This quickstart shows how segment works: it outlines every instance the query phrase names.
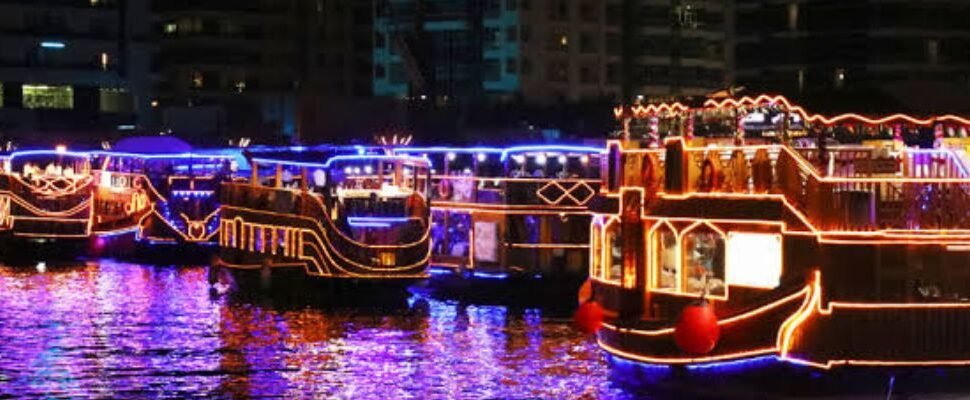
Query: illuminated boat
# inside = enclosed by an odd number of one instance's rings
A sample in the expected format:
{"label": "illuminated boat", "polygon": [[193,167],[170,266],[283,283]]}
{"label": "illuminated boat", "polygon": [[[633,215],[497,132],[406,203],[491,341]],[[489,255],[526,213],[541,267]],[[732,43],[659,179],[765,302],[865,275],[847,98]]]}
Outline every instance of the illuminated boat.
{"label": "illuminated boat", "polygon": [[394,150],[399,154],[419,155],[432,161],[432,226],[433,248],[432,263],[436,270],[467,277],[488,278],[516,278],[581,281],[586,279],[589,250],[589,231],[590,215],[587,205],[599,189],[601,156],[605,149],[594,147],[555,145],[540,145],[503,148],[474,147],[470,148],[399,148]]}
{"label": "illuminated boat", "polygon": [[423,158],[387,155],[361,148],[301,148],[297,151],[255,152],[248,153],[252,173],[249,181],[223,184],[221,232],[221,265],[236,270],[257,270],[266,275],[278,270],[298,271],[302,276],[358,281],[384,281],[395,285],[426,277],[430,253],[429,209],[427,195],[429,184],[429,162]]}
{"label": "illuminated boat", "polygon": [[[709,101],[698,107],[668,104],[616,109],[626,128],[619,139],[610,141],[605,188],[593,203],[591,282],[593,296],[609,317],[598,332],[598,342],[619,368],[632,365],[664,382],[719,373],[762,377],[759,388],[789,382],[767,380],[753,370],[767,365],[816,377],[850,371],[891,371],[970,366],[970,223],[970,174],[959,152],[944,147],[927,149],[885,146],[900,132],[966,131],[969,121],[952,115],[923,119],[901,115],[872,119],[852,114],[834,117],[808,114],[781,98],[765,97]],[[887,140],[875,146],[827,146],[825,140],[800,148],[782,132],[772,141],[746,142],[745,124],[736,116],[763,107],[778,107],[782,113],[798,113],[808,132],[851,131],[865,139],[881,136]],[[688,127],[706,124],[736,127],[727,141],[691,135]],[[630,130],[634,119],[652,120],[673,129],[640,136]],[[728,119],[701,121],[702,113],[719,113]],[[713,379],[693,389],[708,390],[724,382]],[[717,322],[695,318],[713,312]],[[883,391],[887,380],[876,381]],[[706,304],[697,302],[706,293]]]}
{"label": "illuminated boat", "polygon": [[117,236],[133,237],[140,244],[188,244],[217,245],[220,205],[218,200],[221,183],[236,179],[240,161],[244,164],[245,160],[238,151],[235,157],[230,150],[196,151],[180,140],[169,136],[135,137],[120,140],[111,151],[97,152],[98,169],[96,173],[98,183],[94,195],[95,206],[92,218],[93,233],[99,238],[99,247],[109,247]]}
{"label": "illuminated boat", "polygon": [[89,154],[84,152],[73,152],[59,146],[56,150],[34,150],[16,151],[2,157],[3,165],[0,175],[0,233],[6,233],[12,240],[5,240],[14,255],[20,253],[17,245],[24,242],[41,243],[54,243],[63,248],[73,248],[87,241],[90,231],[91,194],[94,181]]}

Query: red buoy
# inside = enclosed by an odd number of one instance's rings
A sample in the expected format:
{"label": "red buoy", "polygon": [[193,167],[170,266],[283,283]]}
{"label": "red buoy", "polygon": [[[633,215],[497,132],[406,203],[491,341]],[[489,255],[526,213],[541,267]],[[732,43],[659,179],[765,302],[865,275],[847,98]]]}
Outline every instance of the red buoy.
{"label": "red buoy", "polygon": [[589,301],[580,305],[574,315],[574,321],[579,330],[587,334],[595,334],[600,328],[603,321],[604,310],[596,301]]}
{"label": "red buoy", "polygon": [[675,341],[678,347],[685,352],[694,355],[708,354],[716,346],[720,333],[718,322],[712,306],[705,300],[701,300],[685,307],[675,328],[674,335]]}

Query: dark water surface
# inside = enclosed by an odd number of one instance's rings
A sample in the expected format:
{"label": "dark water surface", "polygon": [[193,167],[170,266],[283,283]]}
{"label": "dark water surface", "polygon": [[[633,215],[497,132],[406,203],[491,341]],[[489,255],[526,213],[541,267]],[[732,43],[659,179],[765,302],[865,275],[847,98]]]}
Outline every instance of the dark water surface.
{"label": "dark water surface", "polygon": [[143,397],[262,397],[362,399],[503,398],[632,398],[610,381],[604,357],[591,340],[571,329],[568,316],[543,310],[467,304],[415,295],[390,308],[278,303],[269,298],[243,298],[238,293],[210,294],[206,267],[149,266],[105,260],[72,267],[0,267],[0,397],[59,397],[106,398]]}

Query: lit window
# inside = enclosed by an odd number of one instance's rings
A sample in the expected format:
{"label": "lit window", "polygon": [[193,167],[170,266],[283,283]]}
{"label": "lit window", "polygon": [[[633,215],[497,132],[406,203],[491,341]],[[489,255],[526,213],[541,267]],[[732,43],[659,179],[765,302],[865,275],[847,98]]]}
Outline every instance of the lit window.
{"label": "lit window", "polygon": [[192,73],[191,80],[191,84],[193,88],[202,88],[204,85],[204,79],[203,74],[199,71],[193,71]]}
{"label": "lit window", "polygon": [[655,231],[652,236],[652,240],[655,271],[654,287],[658,289],[678,290],[679,274],[678,252],[677,239],[676,234],[668,225],[664,224]]}
{"label": "lit window", "polygon": [[110,63],[110,58],[108,54],[103,52],[100,56],[100,62],[102,70],[107,71],[109,67]]}
{"label": "lit window", "polygon": [[687,293],[700,294],[704,292],[705,286],[711,295],[723,296],[725,292],[724,278],[725,268],[724,261],[725,249],[724,238],[717,232],[705,226],[688,233],[683,237],[683,264],[686,277],[685,287]]}
{"label": "lit window", "polygon": [[23,96],[23,107],[29,109],[72,109],[74,105],[73,94],[73,88],[69,86],[25,85],[22,86]]}
{"label": "lit window", "polygon": [[782,240],[780,235],[776,234],[742,233],[732,232],[728,234],[727,246],[726,279],[729,284],[751,287],[770,289],[779,286],[782,267]]}
{"label": "lit window", "polygon": [[178,31],[178,25],[175,23],[166,23],[164,26],[164,33],[169,34],[176,34]]}
{"label": "lit window", "polygon": [[622,277],[623,263],[623,242],[622,233],[619,228],[620,223],[615,223],[607,227],[606,232],[606,243],[609,253],[607,258],[606,273],[605,280],[619,283]]}
{"label": "lit window", "polygon": [[238,93],[243,93],[246,89],[246,82],[244,81],[236,81],[234,85],[235,91]]}
{"label": "lit window", "polygon": [[100,111],[106,113],[129,113],[133,111],[133,103],[132,98],[127,90],[116,88],[100,88],[99,95]]}

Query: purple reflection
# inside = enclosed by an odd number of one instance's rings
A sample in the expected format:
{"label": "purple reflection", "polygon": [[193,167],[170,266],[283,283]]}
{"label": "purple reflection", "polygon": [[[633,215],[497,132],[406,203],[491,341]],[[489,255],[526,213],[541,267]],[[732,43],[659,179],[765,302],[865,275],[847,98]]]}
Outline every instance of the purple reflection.
{"label": "purple reflection", "polygon": [[210,298],[206,267],[154,267],[103,260],[97,263],[66,268],[48,267],[44,274],[33,269],[0,268],[0,397],[162,397],[403,398],[621,398],[628,396],[610,383],[603,355],[589,339],[578,335],[569,325],[569,319],[546,316],[542,311],[451,303],[416,296],[399,310],[374,310],[351,307],[273,305],[266,299]]}

